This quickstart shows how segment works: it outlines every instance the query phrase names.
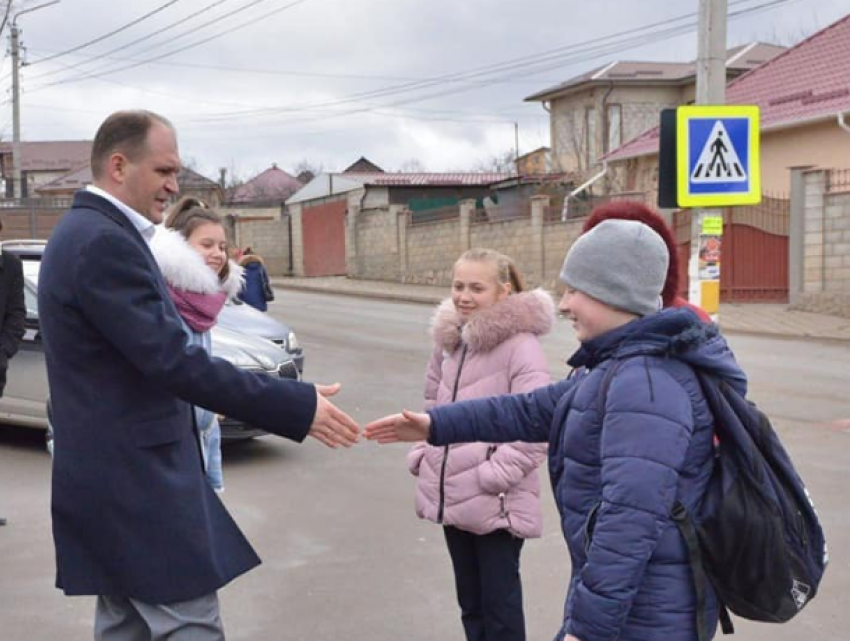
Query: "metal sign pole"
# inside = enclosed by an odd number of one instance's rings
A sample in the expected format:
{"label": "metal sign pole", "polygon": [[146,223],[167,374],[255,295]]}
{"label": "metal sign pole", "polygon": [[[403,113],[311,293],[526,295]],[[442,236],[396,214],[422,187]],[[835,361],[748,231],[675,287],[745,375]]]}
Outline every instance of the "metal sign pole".
{"label": "metal sign pole", "polygon": [[[711,105],[720,105],[725,104],[727,0],[700,0],[699,11],[697,71],[696,86],[696,104]],[[702,307],[710,314],[717,315],[719,300],[719,270],[715,280],[702,280],[700,276],[700,247],[706,243],[703,235],[704,219],[709,216],[716,216],[718,212],[702,209],[693,209],[691,220],[691,239],[689,269],[689,301]],[[719,255],[717,265],[720,266]]]}

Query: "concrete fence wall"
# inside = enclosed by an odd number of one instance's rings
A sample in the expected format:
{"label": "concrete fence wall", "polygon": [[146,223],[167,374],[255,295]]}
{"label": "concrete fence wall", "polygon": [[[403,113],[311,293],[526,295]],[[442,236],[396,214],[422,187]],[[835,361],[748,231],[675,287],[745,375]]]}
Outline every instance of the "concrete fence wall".
{"label": "concrete fence wall", "polygon": [[459,220],[436,222],[406,227],[406,263],[402,281],[411,283],[438,285],[447,285],[451,282],[453,265],[462,251],[460,235]]}
{"label": "concrete fence wall", "polygon": [[348,258],[355,260],[355,271],[359,278],[396,281],[400,279],[401,271],[399,256],[399,234],[398,213],[395,206],[391,206],[387,209],[374,209],[361,211],[357,216],[356,233],[356,253]]}
{"label": "concrete fence wall", "polygon": [[232,241],[237,246],[243,249],[250,247],[253,252],[261,256],[270,275],[277,276],[287,275],[290,271],[291,260],[290,255],[290,220],[288,216],[262,211],[251,212],[243,209],[238,217],[231,218]]}
{"label": "concrete fence wall", "polygon": [[555,288],[565,253],[580,232],[582,220],[572,220],[565,222],[545,222],[545,211],[550,198],[543,196],[532,197],[530,216],[497,222],[480,222],[476,220],[475,205],[473,200],[461,201],[456,217],[411,225],[410,213],[401,206],[392,205],[387,209],[359,211],[353,202],[349,201],[347,245],[347,270],[349,277],[448,286],[451,281],[453,265],[462,252],[472,247],[488,247],[511,256],[523,274],[528,285]]}
{"label": "concrete fence wall", "polygon": [[850,319],[850,171],[795,168],[792,172],[792,222],[790,250],[791,286],[791,303],[795,309],[839,315]]}
{"label": "concrete fence wall", "polygon": [[32,199],[19,199],[15,200],[7,199],[0,208],[0,219],[3,225],[3,240],[20,239],[49,239],[54,227],[60,219],[71,207],[72,199],[59,199],[36,198]]}

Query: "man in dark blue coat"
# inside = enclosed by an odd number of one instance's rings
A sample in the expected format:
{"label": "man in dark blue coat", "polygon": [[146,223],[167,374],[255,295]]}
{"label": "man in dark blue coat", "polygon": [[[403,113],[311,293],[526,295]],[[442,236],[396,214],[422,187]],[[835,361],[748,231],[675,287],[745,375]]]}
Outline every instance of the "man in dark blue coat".
{"label": "man in dark blue coat", "polygon": [[206,480],[191,405],[197,405],[228,415],[299,442],[310,434],[331,447],[354,444],[359,430],[355,422],[323,397],[337,390],[248,373],[189,345],[147,241],[178,188],[176,178],[181,167],[174,129],[165,118],[149,112],[119,112],[109,117],[98,130],[92,149],[93,185],[76,195],[73,206],[57,226],[44,254],[39,286],[39,308],[53,408],[54,446],[52,512],[57,561],[57,585],[68,595],[98,595],[94,637],[100,640],[223,639],[216,590],[261,562]]}

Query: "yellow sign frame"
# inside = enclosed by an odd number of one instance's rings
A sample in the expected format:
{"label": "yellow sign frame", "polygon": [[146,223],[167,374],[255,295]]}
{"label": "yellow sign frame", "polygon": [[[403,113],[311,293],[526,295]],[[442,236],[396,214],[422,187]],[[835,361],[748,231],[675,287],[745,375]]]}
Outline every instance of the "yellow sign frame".
{"label": "yellow sign frame", "polygon": [[[760,121],[760,110],[757,106],[707,105],[690,105],[677,108],[676,119],[676,134],[677,200],[680,207],[720,207],[757,204],[761,202]],[[744,192],[693,193],[691,189],[690,174],[690,135],[689,122],[694,119],[709,120],[720,120],[725,118],[744,118],[748,120],[747,158],[748,190]]]}

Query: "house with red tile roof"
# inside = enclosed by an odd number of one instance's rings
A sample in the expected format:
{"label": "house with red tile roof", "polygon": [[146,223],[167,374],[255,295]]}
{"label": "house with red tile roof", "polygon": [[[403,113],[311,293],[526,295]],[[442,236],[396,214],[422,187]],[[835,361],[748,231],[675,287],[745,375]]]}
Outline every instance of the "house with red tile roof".
{"label": "house with red tile roof", "polygon": [[[187,167],[182,167],[178,175],[178,183],[180,190],[180,196],[193,196],[207,203],[212,207],[219,207],[222,201],[223,190],[218,183]],[[35,192],[37,196],[55,198],[68,198],[73,197],[74,193],[92,183],[93,179],[90,165],[87,161],[85,164],[37,188]]]}
{"label": "house with red tile roof", "polygon": [[[33,197],[40,187],[82,167],[90,162],[92,141],[28,141],[21,144],[22,197]],[[14,196],[12,142],[2,142],[0,146],[0,172],[5,185],[5,197],[10,198]]]}
{"label": "house with red tile roof", "polygon": [[85,164],[59,177],[36,188],[35,193],[38,197],[60,198],[73,197],[74,193],[92,183],[93,179],[90,165],[87,161]]}
{"label": "house with red tile roof", "polygon": [[[600,157],[657,124],[661,110],[694,101],[696,75],[694,62],[677,63],[665,62],[615,61],[527,97],[526,102],[540,102],[550,115],[551,172],[574,172],[585,177],[597,171]],[[781,53],[786,48],[757,42],[727,50],[726,72],[729,79],[735,78]]]}
{"label": "house with red tile roof", "polygon": [[[850,131],[842,130],[838,116],[850,110],[850,14],[765,63],[734,80],[726,88],[726,103],[733,105],[759,105],[761,115],[761,152],[762,184],[765,192],[787,196],[790,191],[789,167],[809,165],[827,168],[850,168]],[[659,134],[657,125],[609,153],[605,158],[624,189],[646,192],[649,202],[656,201]]]}
{"label": "house with red tile roof", "polygon": [[423,172],[415,173],[378,171],[374,172],[360,171],[346,172],[321,174],[286,201],[287,206],[306,204],[341,196],[358,190],[362,192],[363,207],[367,209],[387,207],[391,205],[401,205],[408,206],[415,210],[420,209],[419,204],[430,201],[452,201],[441,204],[455,204],[460,200],[469,198],[478,199],[490,195],[490,186],[512,177],[512,174],[495,172],[445,172],[441,173]]}
{"label": "house with red tile roof", "polygon": [[275,207],[280,208],[285,201],[303,186],[298,179],[278,167],[275,163],[272,166],[246,182],[230,190],[226,197],[226,204],[231,207]]}

